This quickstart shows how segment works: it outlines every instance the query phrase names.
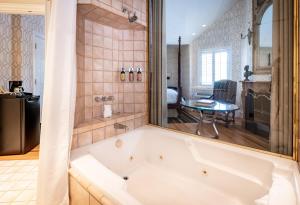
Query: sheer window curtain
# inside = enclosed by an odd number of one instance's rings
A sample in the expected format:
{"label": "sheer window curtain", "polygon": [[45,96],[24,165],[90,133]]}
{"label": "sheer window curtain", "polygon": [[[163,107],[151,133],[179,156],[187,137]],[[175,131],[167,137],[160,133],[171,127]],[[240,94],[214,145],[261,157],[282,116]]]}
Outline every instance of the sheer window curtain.
{"label": "sheer window curtain", "polygon": [[69,204],[68,191],[68,165],[72,133],[73,129],[76,91],[76,15],[77,0],[51,0],[51,10],[48,21],[48,25],[46,37],[46,53],[45,68],[44,89],[43,118],[42,124],[40,148],[37,205],[65,205]]}
{"label": "sheer window curtain", "polygon": [[274,152],[291,156],[293,151],[292,121],[293,93],[292,94],[293,86],[293,36],[291,35],[293,32],[293,0],[273,0],[273,55],[272,77],[271,100],[271,118],[270,122],[271,126],[270,139],[271,151]]}

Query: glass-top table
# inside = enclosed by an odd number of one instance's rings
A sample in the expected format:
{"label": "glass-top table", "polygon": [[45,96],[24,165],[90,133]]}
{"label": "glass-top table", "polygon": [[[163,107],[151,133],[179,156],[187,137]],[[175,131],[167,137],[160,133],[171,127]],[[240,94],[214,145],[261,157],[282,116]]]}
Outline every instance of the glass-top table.
{"label": "glass-top table", "polygon": [[200,115],[199,117],[199,121],[196,132],[197,135],[201,135],[202,125],[207,122],[212,124],[215,134],[215,138],[217,138],[219,134],[219,133],[216,126],[217,114],[218,113],[224,113],[226,121],[228,122],[228,117],[230,113],[233,113],[233,116],[235,111],[239,109],[238,105],[233,104],[214,101],[213,105],[205,106],[197,104],[197,100],[187,100],[182,102],[181,101],[181,106],[192,109],[198,111]]}

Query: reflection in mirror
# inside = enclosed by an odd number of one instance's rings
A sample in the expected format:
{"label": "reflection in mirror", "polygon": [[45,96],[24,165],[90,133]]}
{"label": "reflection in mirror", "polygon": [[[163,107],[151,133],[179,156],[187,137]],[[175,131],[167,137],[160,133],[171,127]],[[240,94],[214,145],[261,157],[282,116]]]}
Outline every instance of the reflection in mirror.
{"label": "reflection in mirror", "polygon": [[272,55],[272,35],[269,34],[272,34],[272,13],[273,7],[274,6],[270,5],[263,15],[262,18],[261,23],[259,26],[259,51],[258,50],[259,56],[259,66],[262,67],[271,67]]}
{"label": "reflection in mirror", "polygon": [[[249,0],[205,1],[191,0],[185,1],[175,0],[166,0],[164,13],[165,23],[162,19],[162,28],[166,30],[165,37],[161,42],[162,54],[163,62],[161,72],[167,78],[161,83],[162,87],[161,93],[162,99],[161,123],[152,122],[169,128],[201,136],[244,146],[292,156],[293,152],[293,134],[292,130],[293,122],[292,114],[293,100],[293,0]],[[151,117],[158,113],[155,107],[151,107]],[[163,107],[168,108],[165,114]],[[151,96],[152,101],[156,96]],[[151,58],[157,58],[154,54]]]}
{"label": "reflection in mirror", "polygon": [[[253,0],[253,28],[254,32],[253,35],[253,68],[255,74],[270,74],[272,69],[272,53],[273,47],[272,49],[273,39],[273,2],[270,0],[265,0],[261,1]],[[275,15],[276,18],[276,12]]]}

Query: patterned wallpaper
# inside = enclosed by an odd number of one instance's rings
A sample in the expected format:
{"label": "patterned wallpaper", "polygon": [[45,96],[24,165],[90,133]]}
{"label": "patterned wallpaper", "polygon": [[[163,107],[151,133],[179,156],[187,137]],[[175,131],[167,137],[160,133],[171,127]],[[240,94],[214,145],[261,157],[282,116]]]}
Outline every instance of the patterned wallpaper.
{"label": "patterned wallpaper", "polygon": [[[242,32],[244,35],[250,25],[252,12],[251,1],[246,1],[240,0],[216,22],[207,28],[197,39],[192,42],[191,46],[192,54],[192,58],[191,73],[198,75],[191,75],[192,79],[191,78],[192,91],[193,93],[198,92],[203,88],[199,87],[199,83],[198,81],[200,74],[197,69],[197,64],[198,60],[197,55],[199,50],[216,49],[229,49],[231,52],[231,62],[232,66],[231,79],[238,82],[243,79],[243,70],[244,66],[251,63],[251,48],[248,44],[246,39],[242,40],[240,36]],[[241,92],[241,83],[238,83],[237,96],[237,105],[241,104],[240,94]]]}
{"label": "patterned wallpaper", "polygon": [[12,50],[11,40],[12,36],[11,22],[11,17],[10,15],[0,14],[0,86],[5,86],[6,89],[8,87],[7,82],[11,79],[12,55],[11,56]]}
{"label": "patterned wallpaper", "polygon": [[34,39],[34,35],[38,34],[44,36],[44,17],[42,16],[16,15],[0,14],[0,85],[8,89],[8,80],[23,80],[24,89],[28,92],[33,92],[33,69]]}

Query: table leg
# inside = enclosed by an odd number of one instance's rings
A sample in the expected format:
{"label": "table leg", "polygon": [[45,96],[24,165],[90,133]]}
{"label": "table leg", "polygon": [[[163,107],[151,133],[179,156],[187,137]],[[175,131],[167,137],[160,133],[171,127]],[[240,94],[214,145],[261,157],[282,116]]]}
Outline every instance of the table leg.
{"label": "table leg", "polygon": [[215,134],[215,138],[218,138],[219,134],[219,133],[216,126],[216,119],[214,118],[212,122],[212,125],[214,129]]}
{"label": "table leg", "polygon": [[229,119],[229,112],[225,112],[225,127],[228,128],[229,126],[229,122],[230,124]]}
{"label": "table leg", "polygon": [[200,113],[199,118],[200,120],[197,126],[196,134],[200,136],[201,134],[202,127],[203,121],[203,115],[202,111],[198,112]]}

